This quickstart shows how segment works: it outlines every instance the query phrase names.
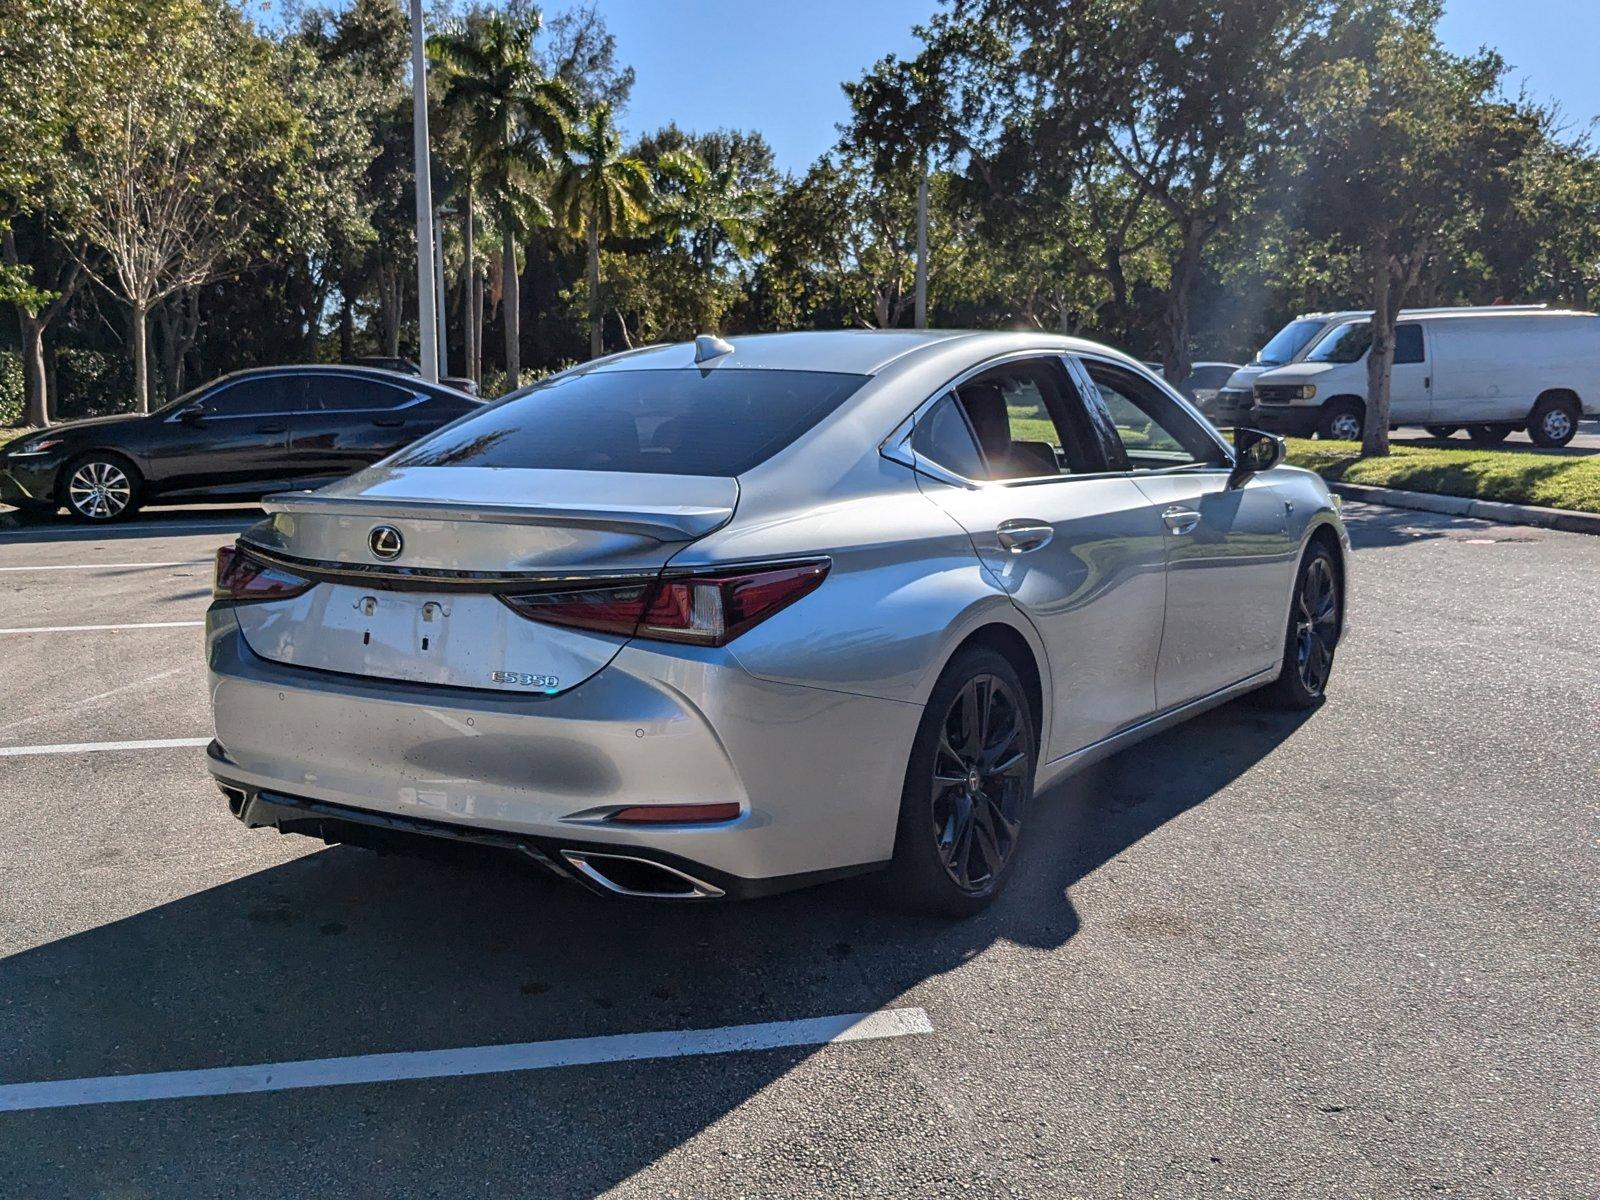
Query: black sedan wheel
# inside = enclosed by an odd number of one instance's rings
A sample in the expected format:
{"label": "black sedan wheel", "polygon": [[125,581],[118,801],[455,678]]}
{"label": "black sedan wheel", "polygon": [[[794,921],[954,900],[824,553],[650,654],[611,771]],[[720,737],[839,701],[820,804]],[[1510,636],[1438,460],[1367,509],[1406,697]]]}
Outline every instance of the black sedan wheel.
{"label": "black sedan wheel", "polygon": [[76,460],[63,471],[62,497],[69,512],[76,518],[85,522],[106,523],[124,519],[137,509],[141,483],[137,469],[125,460],[113,455],[89,455]]}
{"label": "black sedan wheel", "polygon": [[1326,546],[1314,545],[1307,550],[1299,572],[1290,611],[1280,678],[1263,696],[1275,706],[1290,709],[1308,709],[1322,702],[1331,673],[1336,649],[1342,630],[1342,601],[1337,562]]}
{"label": "black sedan wheel", "polygon": [[919,909],[949,916],[968,916],[986,906],[1002,889],[1014,860],[1033,788],[1036,748],[1033,715],[1017,673],[1005,657],[992,649],[976,648],[959,654],[946,670],[930,697],[912,752],[903,793],[894,872],[897,897]]}

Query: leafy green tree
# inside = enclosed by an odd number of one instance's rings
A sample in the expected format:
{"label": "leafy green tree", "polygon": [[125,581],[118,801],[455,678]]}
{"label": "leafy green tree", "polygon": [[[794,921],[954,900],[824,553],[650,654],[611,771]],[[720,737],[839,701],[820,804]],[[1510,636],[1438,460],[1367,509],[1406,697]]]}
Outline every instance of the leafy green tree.
{"label": "leafy green tree", "polygon": [[1011,68],[1012,128],[1030,131],[1038,153],[1061,162],[1092,161],[1105,154],[1165,216],[1173,231],[1174,251],[1166,285],[1159,334],[1166,376],[1175,382],[1189,373],[1192,294],[1211,241],[1277,177],[1291,129],[1288,93],[1320,50],[1327,0],[1074,0],[986,0],[980,9],[1018,47]]}
{"label": "leafy green tree", "polygon": [[552,207],[563,227],[574,236],[584,238],[587,247],[590,344],[591,357],[603,354],[600,250],[603,240],[643,228],[651,217],[656,196],[649,166],[641,159],[625,153],[608,104],[600,102],[590,111],[587,122],[571,139],[568,162],[561,168],[553,190]]}
{"label": "leafy green tree", "polygon": [[1387,455],[1389,448],[1390,385],[1397,314],[1416,288],[1443,234],[1454,222],[1491,220],[1513,195],[1515,168],[1538,133],[1527,113],[1497,96],[1505,64],[1491,51],[1464,58],[1445,51],[1435,33],[1441,10],[1438,0],[1368,0],[1341,13],[1332,30],[1330,56],[1305,79],[1302,102],[1307,118],[1307,176],[1317,202],[1307,219],[1363,258],[1373,318],[1362,454]]}
{"label": "leafy green tree", "polygon": [[483,187],[496,214],[502,240],[502,302],[505,330],[506,374],[513,381],[520,376],[520,288],[516,246],[533,226],[549,222],[549,208],[540,189],[543,174],[559,166],[577,110],[573,91],[565,82],[544,75],[532,49],[541,22],[536,11],[516,19],[493,12],[471,16],[461,30],[429,38],[429,55],[440,65],[445,85],[444,105],[463,131],[464,155],[458,167],[464,182],[466,212],[472,213],[474,187]]}

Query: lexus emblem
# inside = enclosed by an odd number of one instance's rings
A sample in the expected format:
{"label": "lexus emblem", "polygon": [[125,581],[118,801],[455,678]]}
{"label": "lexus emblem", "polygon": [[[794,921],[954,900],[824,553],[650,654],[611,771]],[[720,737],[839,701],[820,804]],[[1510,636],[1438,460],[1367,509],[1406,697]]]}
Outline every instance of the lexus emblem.
{"label": "lexus emblem", "polygon": [[398,557],[403,549],[403,540],[399,531],[392,526],[380,525],[373,528],[368,534],[368,545],[372,554],[380,560],[389,561]]}

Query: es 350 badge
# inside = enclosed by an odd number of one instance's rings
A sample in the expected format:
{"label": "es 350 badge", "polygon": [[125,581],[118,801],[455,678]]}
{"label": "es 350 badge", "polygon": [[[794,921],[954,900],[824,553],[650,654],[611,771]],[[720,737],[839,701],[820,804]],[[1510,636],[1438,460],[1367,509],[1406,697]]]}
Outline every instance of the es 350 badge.
{"label": "es 350 badge", "polygon": [[535,674],[511,671],[495,670],[490,673],[491,680],[496,683],[548,690],[553,690],[559,688],[559,677],[552,675]]}

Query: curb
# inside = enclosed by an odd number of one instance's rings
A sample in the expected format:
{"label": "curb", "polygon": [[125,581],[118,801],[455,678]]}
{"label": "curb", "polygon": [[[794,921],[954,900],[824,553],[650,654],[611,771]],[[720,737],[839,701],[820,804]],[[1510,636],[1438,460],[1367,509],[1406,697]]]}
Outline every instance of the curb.
{"label": "curb", "polygon": [[1571,511],[1538,506],[1499,502],[1332,481],[1327,481],[1329,490],[1344,498],[1373,504],[1466,517],[1495,522],[1553,529],[1566,532],[1600,535],[1600,514]]}

